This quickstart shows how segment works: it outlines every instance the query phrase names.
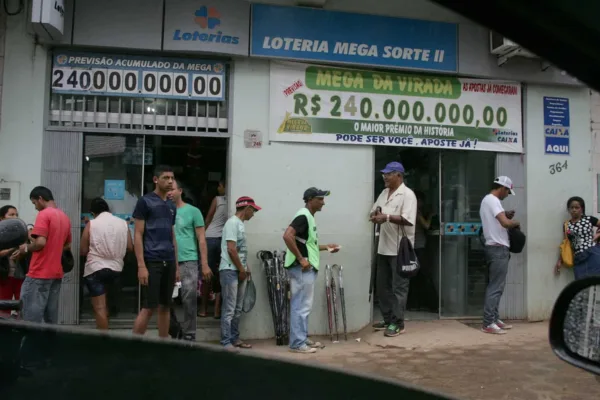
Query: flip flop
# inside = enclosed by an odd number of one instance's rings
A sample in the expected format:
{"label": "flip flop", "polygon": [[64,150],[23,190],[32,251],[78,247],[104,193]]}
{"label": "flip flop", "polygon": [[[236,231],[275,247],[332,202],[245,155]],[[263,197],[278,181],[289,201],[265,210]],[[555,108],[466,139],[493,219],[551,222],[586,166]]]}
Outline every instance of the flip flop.
{"label": "flip flop", "polygon": [[234,347],[245,349],[251,349],[252,347],[252,345],[243,342],[239,342],[233,345],[236,346]]}
{"label": "flip flop", "polygon": [[204,318],[208,317],[206,316],[208,315],[198,312],[197,315],[197,317]]}

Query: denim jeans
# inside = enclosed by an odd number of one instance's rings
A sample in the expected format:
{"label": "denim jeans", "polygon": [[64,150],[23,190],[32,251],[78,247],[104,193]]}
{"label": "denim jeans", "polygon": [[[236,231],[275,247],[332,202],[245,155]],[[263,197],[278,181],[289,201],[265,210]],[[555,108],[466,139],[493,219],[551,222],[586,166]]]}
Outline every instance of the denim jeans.
{"label": "denim jeans", "polygon": [[184,315],[183,318],[182,328],[184,336],[188,338],[195,338],[196,334],[197,308],[198,265],[198,261],[185,261],[180,263],[179,262],[182,287],[181,285],[181,297]]}
{"label": "denim jeans", "polygon": [[23,302],[22,316],[23,320],[30,322],[56,324],[58,323],[58,318],[59,298],[62,279],[38,279],[26,277],[21,288],[21,298]]}
{"label": "denim jeans", "polygon": [[222,346],[233,345],[239,340],[239,325],[247,283],[247,281],[239,282],[239,272],[236,270],[220,270],[220,278],[222,302],[221,319],[221,342]]}
{"label": "denim jeans", "polygon": [[291,281],[290,320],[290,341],[289,345],[291,349],[296,349],[302,347],[306,342],[308,335],[308,317],[312,309],[314,294],[314,289],[317,273],[313,268],[303,273],[301,266],[296,263],[288,269]]}
{"label": "denim jeans", "polygon": [[385,323],[388,324],[396,324],[400,329],[404,329],[404,319],[410,284],[410,279],[402,277],[398,272],[397,267],[398,263],[397,256],[389,256],[377,254],[377,265],[376,286],[380,309]]}
{"label": "denim jeans", "polygon": [[489,281],[486,289],[484,307],[484,311],[483,326],[486,327],[499,321],[499,304],[504,291],[510,257],[509,248],[504,246],[485,246],[484,252],[489,274]]}
{"label": "denim jeans", "polygon": [[600,247],[598,244],[587,249],[582,252],[575,254],[574,259],[574,266],[573,268],[576,281],[577,280],[582,279],[593,276],[600,276]]}

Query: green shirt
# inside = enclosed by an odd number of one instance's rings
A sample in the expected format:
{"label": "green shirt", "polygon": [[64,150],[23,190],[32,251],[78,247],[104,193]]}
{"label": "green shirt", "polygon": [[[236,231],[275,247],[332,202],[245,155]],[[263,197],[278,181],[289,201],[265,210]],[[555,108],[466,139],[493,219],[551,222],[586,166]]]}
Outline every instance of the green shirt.
{"label": "green shirt", "polygon": [[195,230],[199,227],[204,227],[204,219],[199,209],[186,203],[183,207],[177,209],[175,227],[178,255],[178,262],[191,261],[198,261],[198,244]]}
{"label": "green shirt", "polygon": [[221,248],[221,260],[219,270],[237,270],[237,267],[233,263],[228,253],[227,246],[227,241],[232,241],[236,243],[236,249],[242,265],[247,270],[247,248],[245,231],[245,227],[243,221],[235,215],[228,219],[223,228]]}
{"label": "green shirt", "polygon": [[[305,243],[308,253],[308,261],[318,272],[320,261],[320,250],[318,242],[318,236],[316,223],[314,217],[307,208],[302,208],[295,215],[294,219],[299,216],[303,216],[306,217],[308,224],[308,237]],[[284,265],[287,268],[291,267],[297,261],[295,256],[289,249],[286,253]],[[299,238],[295,239],[299,241]]]}

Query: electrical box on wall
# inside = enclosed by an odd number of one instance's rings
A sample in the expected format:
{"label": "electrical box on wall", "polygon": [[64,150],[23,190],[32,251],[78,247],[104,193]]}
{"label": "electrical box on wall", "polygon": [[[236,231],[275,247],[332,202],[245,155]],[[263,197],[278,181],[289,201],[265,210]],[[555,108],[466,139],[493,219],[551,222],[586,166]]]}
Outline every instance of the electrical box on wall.
{"label": "electrical box on wall", "polygon": [[19,208],[20,182],[11,181],[7,181],[0,179],[0,207],[7,205],[12,205]]}
{"label": "electrical box on wall", "polygon": [[64,16],[65,12],[64,7],[64,0],[32,0],[31,9],[31,21],[33,30],[38,37],[43,42],[58,42],[62,40],[64,29]]}

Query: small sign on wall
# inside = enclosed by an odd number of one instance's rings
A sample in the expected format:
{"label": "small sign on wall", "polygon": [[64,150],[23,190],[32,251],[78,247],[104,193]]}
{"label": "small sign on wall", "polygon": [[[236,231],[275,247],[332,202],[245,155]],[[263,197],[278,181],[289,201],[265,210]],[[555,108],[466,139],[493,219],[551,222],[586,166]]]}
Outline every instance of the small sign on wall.
{"label": "small sign on wall", "polygon": [[263,139],[263,135],[261,131],[253,130],[245,130],[244,133],[244,143],[246,148],[261,148],[262,146]]}
{"label": "small sign on wall", "polygon": [[105,180],[104,185],[104,200],[124,200],[125,184],[125,180]]}
{"label": "small sign on wall", "polygon": [[545,148],[545,154],[562,155],[570,155],[570,114],[569,99],[565,98],[551,97],[544,97],[544,126]]}

